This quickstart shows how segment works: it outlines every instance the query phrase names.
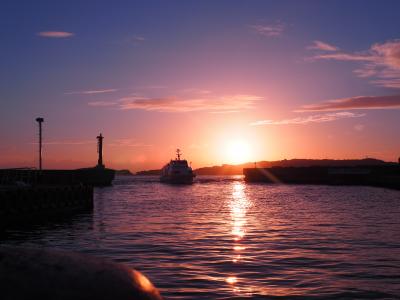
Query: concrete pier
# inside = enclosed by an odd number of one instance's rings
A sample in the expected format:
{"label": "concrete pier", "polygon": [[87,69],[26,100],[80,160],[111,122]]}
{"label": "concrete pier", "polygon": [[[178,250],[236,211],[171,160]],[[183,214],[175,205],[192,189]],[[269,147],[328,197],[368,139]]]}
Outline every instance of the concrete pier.
{"label": "concrete pier", "polygon": [[343,167],[327,167],[323,166],[307,167],[283,167],[261,168],[247,168],[243,169],[243,173],[247,182],[285,183],[288,184],[315,184],[338,185],[359,185],[383,187],[395,189],[400,189],[400,166],[396,164],[385,166],[365,166]]}
{"label": "concrete pier", "polygon": [[106,186],[111,185],[115,175],[115,170],[102,167],[94,167],[92,168],[87,168],[72,170],[47,170],[25,169],[0,169],[0,185],[8,185],[18,183],[23,183],[31,185],[77,185]]}
{"label": "concrete pier", "polygon": [[0,223],[4,226],[9,223],[20,222],[25,222],[42,216],[46,214],[68,213],[76,210],[89,209],[93,208],[93,187],[81,185],[72,185],[68,186],[44,186],[26,187],[6,186],[0,187]]}
{"label": "concrete pier", "polygon": [[25,169],[0,169],[0,225],[5,226],[10,223],[24,223],[41,219],[46,219],[44,215],[66,214],[76,210],[89,209],[93,208],[93,186],[99,186],[110,185],[114,176],[115,171],[104,168],[87,168],[89,169],[69,170],[47,170]]}

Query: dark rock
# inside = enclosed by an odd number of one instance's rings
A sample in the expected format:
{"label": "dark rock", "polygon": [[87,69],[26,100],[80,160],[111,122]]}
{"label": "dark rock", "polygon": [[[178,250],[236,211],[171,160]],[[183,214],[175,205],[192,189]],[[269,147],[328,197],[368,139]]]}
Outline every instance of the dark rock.
{"label": "dark rock", "polygon": [[0,298],[4,300],[35,299],[77,300],[102,299],[162,299],[158,291],[144,275],[123,265],[102,259],[80,254],[57,250],[3,246],[0,249]]}

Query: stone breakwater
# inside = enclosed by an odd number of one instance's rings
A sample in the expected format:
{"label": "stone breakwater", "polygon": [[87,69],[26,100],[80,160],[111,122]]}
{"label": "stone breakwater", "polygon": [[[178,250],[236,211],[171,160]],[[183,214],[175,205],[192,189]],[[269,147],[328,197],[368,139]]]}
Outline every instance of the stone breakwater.
{"label": "stone breakwater", "polygon": [[0,219],[6,222],[19,220],[22,218],[26,220],[39,214],[62,212],[63,213],[79,209],[91,209],[93,206],[93,187],[84,185],[70,185],[68,186],[45,186],[23,187],[0,187]]}
{"label": "stone breakwater", "polygon": [[93,168],[87,168],[72,170],[46,170],[24,169],[0,169],[0,185],[11,185],[17,182],[32,185],[79,185],[79,184],[95,186],[106,186],[111,185],[115,175],[115,170],[109,169],[107,168],[95,167]]}
{"label": "stone breakwater", "polygon": [[245,177],[245,182],[259,182],[274,183],[297,184],[313,184],[336,185],[358,185],[382,187],[396,189],[400,189],[400,166],[395,164],[387,166],[366,166],[344,167],[327,167],[323,166],[303,167],[283,167],[261,168],[246,168],[242,170]]}

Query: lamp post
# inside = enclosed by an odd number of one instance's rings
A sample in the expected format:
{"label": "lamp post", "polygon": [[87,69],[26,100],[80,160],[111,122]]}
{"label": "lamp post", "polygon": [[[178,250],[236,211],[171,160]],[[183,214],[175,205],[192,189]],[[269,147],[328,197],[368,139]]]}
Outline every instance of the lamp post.
{"label": "lamp post", "polygon": [[42,170],[42,124],[44,120],[43,118],[39,117],[35,119],[38,122],[39,126],[39,170]]}

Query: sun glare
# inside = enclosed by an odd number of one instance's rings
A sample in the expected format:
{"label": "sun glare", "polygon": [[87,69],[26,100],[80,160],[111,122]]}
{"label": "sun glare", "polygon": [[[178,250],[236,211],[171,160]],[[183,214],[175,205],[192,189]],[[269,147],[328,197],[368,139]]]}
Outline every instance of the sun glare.
{"label": "sun glare", "polygon": [[230,163],[234,164],[238,164],[250,161],[250,149],[249,145],[246,141],[242,140],[235,140],[228,143],[227,142],[227,147],[226,151],[227,159]]}

